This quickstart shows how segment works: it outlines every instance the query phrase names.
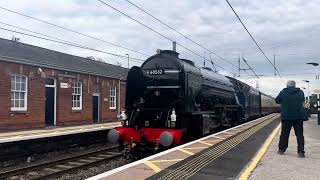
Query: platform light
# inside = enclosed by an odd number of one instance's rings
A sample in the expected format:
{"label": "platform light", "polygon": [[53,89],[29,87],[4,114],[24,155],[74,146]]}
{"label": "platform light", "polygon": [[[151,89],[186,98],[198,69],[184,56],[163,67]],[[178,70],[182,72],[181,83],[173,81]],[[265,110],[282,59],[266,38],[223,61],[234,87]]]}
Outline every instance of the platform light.
{"label": "platform light", "polygon": [[319,79],[319,70],[318,66],[319,68],[319,63],[309,62],[311,63],[305,63],[313,66],[317,66],[316,77],[316,79]]}

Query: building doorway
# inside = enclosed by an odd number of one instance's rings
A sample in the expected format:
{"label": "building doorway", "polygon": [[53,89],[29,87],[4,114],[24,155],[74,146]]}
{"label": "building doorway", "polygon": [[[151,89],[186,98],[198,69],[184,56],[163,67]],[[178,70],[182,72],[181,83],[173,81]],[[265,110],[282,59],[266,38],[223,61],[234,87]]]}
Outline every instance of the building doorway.
{"label": "building doorway", "polygon": [[50,78],[46,78],[45,81],[45,119],[45,125],[48,126],[52,126],[56,125],[56,83],[55,79]]}
{"label": "building doorway", "polygon": [[92,115],[93,123],[99,123],[100,119],[99,120],[100,116],[99,118],[100,112],[100,106],[99,108],[100,102],[100,98],[99,94],[93,94],[92,99]]}

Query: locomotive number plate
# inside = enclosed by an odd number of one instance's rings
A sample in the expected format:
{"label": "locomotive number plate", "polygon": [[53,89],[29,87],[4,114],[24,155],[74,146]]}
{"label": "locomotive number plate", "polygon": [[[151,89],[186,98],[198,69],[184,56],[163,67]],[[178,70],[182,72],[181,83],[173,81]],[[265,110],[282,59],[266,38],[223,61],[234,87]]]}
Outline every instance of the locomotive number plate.
{"label": "locomotive number plate", "polygon": [[146,72],[150,75],[163,75],[164,74],[164,70],[158,69],[156,70],[149,70]]}

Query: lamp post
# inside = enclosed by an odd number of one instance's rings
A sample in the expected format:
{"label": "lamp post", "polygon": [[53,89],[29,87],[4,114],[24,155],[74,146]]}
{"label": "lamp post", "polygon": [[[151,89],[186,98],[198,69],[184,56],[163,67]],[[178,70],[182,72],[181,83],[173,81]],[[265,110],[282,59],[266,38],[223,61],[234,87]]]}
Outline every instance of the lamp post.
{"label": "lamp post", "polygon": [[307,95],[308,99],[307,97],[308,102],[310,102],[309,87],[309,85],[310,81],[308,80],[302,80],[307,83]]}
{"label": "lamp post", "polygon": [[316,77],[316,79],[319,79],[319,67],[318,69],[319,63],[316,63],[312,62],[310,63],[305,63],[313,66],[317,66]]}
{"label": "lamp post", "polygon": [[307,98],[308,96],[306,103],[308,117],[310,117],[311,113],[310,115],[310,102],[309,87],[310,81],[308,80],[302,80],[307,83],[307,88],[308,86],[307,91]]}
{"label": "lamp post", "polygon": [[129,54],[124,54],[127,56],[128,62],[128,70],[129,68],[129,63],[130,59]]}

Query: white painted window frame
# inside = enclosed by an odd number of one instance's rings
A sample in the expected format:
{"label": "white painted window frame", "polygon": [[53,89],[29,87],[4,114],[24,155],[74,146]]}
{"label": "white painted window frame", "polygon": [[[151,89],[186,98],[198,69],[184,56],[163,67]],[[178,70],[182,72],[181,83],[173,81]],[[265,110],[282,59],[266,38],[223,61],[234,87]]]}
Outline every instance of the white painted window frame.
{"label": "white painted window frame", "polygon": [[[75,81],[74,83],[73,81],[72,88],[72,98],[71,100],[73,101],[73,96],[77,96],[80,95],[79,102],[80,100],[80,107],[74,107],[74,103],[72,102],[72,110],[78,110],[76,111],[81,110],[82,110],[82,95],[83,91],[82,86],[82,82],[80,81]],[[82,91],[78,94],[74,93],[74,87],[76,83],[80,83],[80,91]]]}
{"label": "white painted window frame", "polygon": [[[116,109],[117,105],[117,87],[115,86],[111,86],[109,92],[109,94],[110,98],[109,98],[110,100],[109,105],[109,109]],[[114,102],[113,105],[114,103],[114,106],[110,106],[113,104],[111,103]],[[114,90],[114,95],[112,95],[112,93]],[[112,98],[114,98],[114,100],[112,101]]]}
{"label": "white painted window frame", "polygon": [[[28,77],[26,75],[20,74],[12,74],[10,77],[10,83],[12,84],[11,80],[13,76],[14,78],[15,76],[15,84],[16,82],[16,77],[18,76],[25,77],[26,81],[25,82],[25,91],[20,91],[14,90],[13,92],[11,85],[10,86],[10,90],[11,94],[10,95],[14,92],[24,92],[24,107],[13,107],[10,105],[11,107],[11,111],[27,111],[28,99],[27,100],[28,90]],[[11,104],[11,98],[10,100],[10,104]]]}

